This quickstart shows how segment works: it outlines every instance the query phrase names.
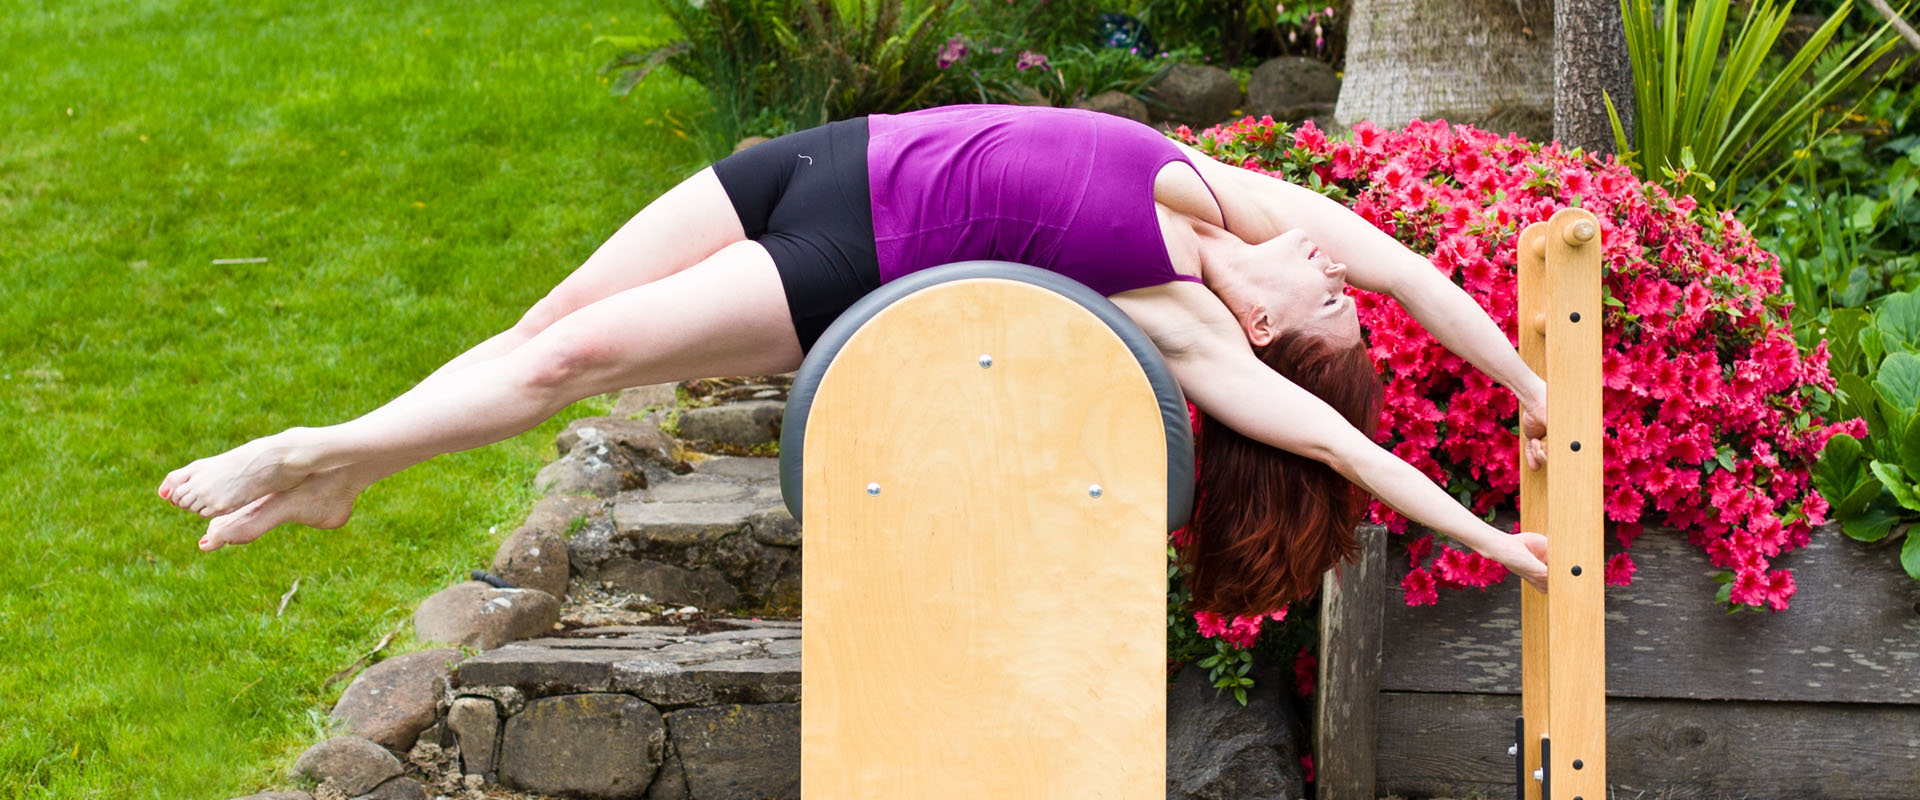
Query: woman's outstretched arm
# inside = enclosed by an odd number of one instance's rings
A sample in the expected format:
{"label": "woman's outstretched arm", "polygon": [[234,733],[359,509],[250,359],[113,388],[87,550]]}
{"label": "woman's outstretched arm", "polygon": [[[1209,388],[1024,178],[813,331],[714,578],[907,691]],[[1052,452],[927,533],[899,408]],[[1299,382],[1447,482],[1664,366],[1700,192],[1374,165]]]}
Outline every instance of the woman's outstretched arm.
{"label": "woman's outstretched arm", "polygon": [[1230,313],[1208,294],[1180,303],[1156,319],[1135,317],[1154,337],[1188,399],[1214,419],[1255,440],[1321,461],[1405,516],[1438,531],[1499,562],[1541,590],[1546,591],[1545,537],[1536,533],[1504,534],[1470,512],[1414,467],[1374,443],[1326,403],[1273,371],[1255,357]]}

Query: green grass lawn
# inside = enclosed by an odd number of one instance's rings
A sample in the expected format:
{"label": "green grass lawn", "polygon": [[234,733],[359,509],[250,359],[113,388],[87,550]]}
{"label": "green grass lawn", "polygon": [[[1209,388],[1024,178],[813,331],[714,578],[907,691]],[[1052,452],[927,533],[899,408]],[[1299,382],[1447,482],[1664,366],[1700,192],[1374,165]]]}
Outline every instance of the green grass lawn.
{"label": "green grass lawn", "polygon": [[[296,754],[322,735],[312,712],[329,708],[343,687],[321,684],[408,617],[418,600],[484,563],[532,502],[531,475],[550,455],[556,421],[504,444],[438,459],[373,488],[342,531],[283,530],[249,546],[201,555],[194,546],[205,523],[158,500],[153,489],[170,468],[292,425],[337,423],[377,406],[471,344],[506,326],[640,207],[715,154],[698,140],[704,97],[683,79],[651,80],[626,100],[611,98],[593,69],[609,54],[589,44],[601,32],[667,34],[645,3],[247,3],[75,0],[0,3],[0,472],[9,491],[0,536],[0,797],[222,798],[276,785]],[[274,609],[297,578],[300,590],[281,616]],[[608,407],[589,400],[562,419]],[[234,258],[267,258],[265,263],[213,265]],[[417,647],[402,637],[388,653]]]}

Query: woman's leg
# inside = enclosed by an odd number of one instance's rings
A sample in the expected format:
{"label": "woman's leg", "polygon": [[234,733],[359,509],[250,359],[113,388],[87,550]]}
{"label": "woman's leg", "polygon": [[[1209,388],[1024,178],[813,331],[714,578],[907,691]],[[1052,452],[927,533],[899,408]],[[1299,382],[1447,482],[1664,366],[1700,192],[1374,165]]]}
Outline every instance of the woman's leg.
{"label": "woman's leg", "polygon": [[713,168],[708,166],[656,198],[604,242],[584,263],[525,312],[516,324],[442,366],[434,375],[458,369],[477,361],[497,356],[530,339],[554,321],[586,305],[625,290],[674,274],[711,256],[725,246],[746,239],[740,219]]}
{"label": "woman's leg", "polygon": [[[405,395],[435,392],[446,377],[476,363],[504,355],[532,338],[556,320],[598,300],[679,272],[709,257],[728,245],[745,240],[743,227],[712,167],[705,168],[666,192],[633,217],[591,255],[587,261],[530,308],[514,326],[486,340],[441,366]],[[186,486],[212,459],[202,459],[169,473],[159,488],[160,496],[193,511],[187,500],[197,494]]]}
{"label": "woman's leg", "polygon": [[[769,255],[757,242],[744,241],[729,246],[691,268],[595,302],[559,319],[510,352],[447,373],[423,391],[412,391],[359,419],[325,428],[295,429],[258,440],[208,460],[178,492],[182,506],[207,516],[229,513],[279,491],[297,497],[297,487],[310,477],[343,468],[359,468],[361,478],[377,470],[392,471],[441,453],[481,446],[523,432],[580,398],[634,385],[716,376],[791,371],[803,357],[790,319],[782,283]],[[294,510],[284,520],[322,515]],[[258,515],[265,521],[270,502],[262,502]]]}

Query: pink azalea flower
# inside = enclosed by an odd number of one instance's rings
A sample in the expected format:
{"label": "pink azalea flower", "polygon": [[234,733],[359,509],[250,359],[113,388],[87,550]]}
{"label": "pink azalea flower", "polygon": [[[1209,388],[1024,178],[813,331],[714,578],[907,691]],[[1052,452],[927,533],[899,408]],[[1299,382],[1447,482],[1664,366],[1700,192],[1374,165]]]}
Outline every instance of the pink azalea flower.
{"label": "pink azalea flower", "polygon": [[1437,591],[1433,575],[1425,569],[1417,569],[1408,573],[1402,580],[1402,587],[1406,596],[1406,602],[1409,606],[1432,605],[1438,603]]}

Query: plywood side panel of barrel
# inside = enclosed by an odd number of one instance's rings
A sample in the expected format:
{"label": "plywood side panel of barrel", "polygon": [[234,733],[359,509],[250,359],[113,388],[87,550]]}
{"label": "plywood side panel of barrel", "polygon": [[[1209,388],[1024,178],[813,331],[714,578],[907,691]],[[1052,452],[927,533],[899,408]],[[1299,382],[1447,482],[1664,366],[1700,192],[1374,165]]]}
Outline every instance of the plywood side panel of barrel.
{"label": "plywood side panel of barrel", "polygon": [[974,279],[938,285],[902,299],[873,317],[839,352],[812,403],[804,465],[802,788],[808,798],[1160,798],[1165,792],[1165,436],[1157,404],[1141,369],[1123,343],[1091,313],[1049,291],[1013,281]]}
{"label": "plywood side panel of barrel", "polygon": [[[1887,800],[1920,797],[1920,708],[1909,706],[1859,706],[1805,703],[1614,699],[1607,704],[1608,792],[1589,799],[1638,798],[1665,800]],[[1513,760],[1506,754],[1519,697],[1512,695],[1440,694],[1388,692],[1382,694],[1379,792],[1415,797],[1513,797]]]}
{"label": "plywood side panel of barrel", "polygon": [[[1714,598],[1716,569],[1683,531],[1649,526],[1627,551],[1638,566],[1631,585],[1606,587],[1607,692],[1613,698],[1628,697],[1920,704],[1920,586],[1898,566],[1898,541],[1868,545],[1845,538],[1832,523],[1815,528],[1810,546],[1775,558],[1774,567],[1793,570],[1798,590],[1787,611],[1727,613]],[[1520,689],[1519,581],[1512,578],[1487,590],[1444,592],[1436,606],[1408,607],[1400,583],[1408,570],[1405,558],[1391,558],[1382,585],[1386,596],[1381,687],[1389,691],[1518,693]],[[1619,551],[1619,542],[1609,535],[1607,556]]]}

